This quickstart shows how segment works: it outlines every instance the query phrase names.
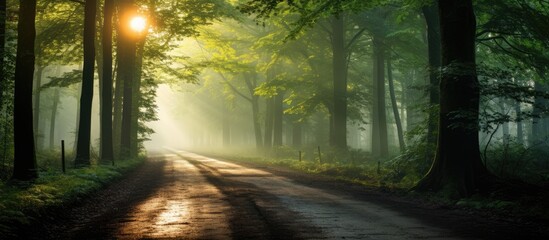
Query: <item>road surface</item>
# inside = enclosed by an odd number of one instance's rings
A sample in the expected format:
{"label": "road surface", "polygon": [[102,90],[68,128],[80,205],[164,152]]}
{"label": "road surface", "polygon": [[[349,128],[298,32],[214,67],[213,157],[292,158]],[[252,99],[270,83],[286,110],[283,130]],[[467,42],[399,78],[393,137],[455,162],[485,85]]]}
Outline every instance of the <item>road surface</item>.
{"label": "road surface", "polygon": [[145,165],[134,172],[128,178],[114,184],[65,214],[45,223],[40,229],[31,231],[25,238],[46,239],[547,239],[546,230],[537,226],[480,216],[473,212],[432,207],[405,201],[399,201],[398,197],[368,191],[356,186],[331,182],[325,179],[309,175],[240,165],[187,152],[173,150],[168,153],[152,155]]}

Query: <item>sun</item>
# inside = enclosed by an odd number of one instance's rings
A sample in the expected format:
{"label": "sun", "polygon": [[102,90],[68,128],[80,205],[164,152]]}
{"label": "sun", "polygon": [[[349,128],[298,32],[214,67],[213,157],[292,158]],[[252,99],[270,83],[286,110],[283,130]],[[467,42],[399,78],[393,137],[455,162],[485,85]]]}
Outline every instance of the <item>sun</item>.
{"label": "sun", "polygon": [[146,27],[146,20],[144,17],[140,16],[136,16],[132,18],[130,22],[130,28],[135,31],[138,32],[142,32]]}

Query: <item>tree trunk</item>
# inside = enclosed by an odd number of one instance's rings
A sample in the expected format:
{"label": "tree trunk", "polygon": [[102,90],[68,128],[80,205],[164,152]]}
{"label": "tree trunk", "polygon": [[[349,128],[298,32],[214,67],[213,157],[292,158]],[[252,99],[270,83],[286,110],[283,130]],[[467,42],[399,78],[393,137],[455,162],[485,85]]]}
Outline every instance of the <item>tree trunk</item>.
{"label": "tree trunk", "polygon": [[112,54],[112,21],[114,9],[114,4],[113,0],[105,0],[103,12],[104,14],[102,33],[103,63],[103,75],[100,81],[101,92],[100,123],[100,145],[101,161],[104,162],[112,161],[114,157],[113,144],[112,118],[113,114],[113,99],[112,95],[113,87],[112,75],[113,69],[112,65],[113,61]]}
{"label": "tree trunk", "polygon": [[33,76],[35,60],[34,46],[36,34],[35,27],[36,5],[36,0],[19,0],[19,11],[17,47],[17,51],[15,73],[14,121],[14,165],[12,178],[18,180],[30,180],[38,177],[33,127],[32,97],[33,83]]}
{"label": "tree trunk", "polygon": [[517,143],[520,145],[524,145],[524,139],[522,119],[522,112],[520,102],[516,102],[514,108],[516,115],[517,119],[516,123],[517,127],[516,129],[517,131],[516,136],[517,134]]}
{"label": "tree trunk", "polygon": [[[116,69],[112,72],[116,72],[116,77],[112,78],[117,80],[115,82],[113,105],[113,122],[112,126],[113,130],[113,150],[114,156],[119,156],[120,152],[121,133],[122,111],[123,79],[120,76],[120,58],[123,54],[122,52],[121,47],[117,47],[117,54],[116,65],[115,63]],[[116,43],[120,46],[122,43],[119,38]]]}
{"label": "tree trunk", "polygon": [[426,154],[426,161],[431,163],[434,158],[437,137],[438,121],[437,112],[433,110],[435,106],[438,106],[439,102],[440,69],[441,63],[441,43],[439,13],[436,1],[431,5],[422,7],[423,14],[425,18],[427,27],[428,54],[429,68],[429,102],[430,108],[428,112],[427,147]]}
{"label": "tree trunk", "polygon": [[60,95],[59,88],[54,89],[54,94],[50,118],[50,126],[49,131],[50,129],[49,138],[49,148],[50,150],[54,149],[55,145],[55,137],[54,139],[55,133],[55,128],[58,105],[60,100]]}
{"label": "tree trunk", "polygon": [[465,197],[479,191],[488,173],[481,162],[478,135],[479,97],[479,89],[475,61],[475,38],[476,24],[472,0],[439,0],[442,55],[442,65],[445,70],[442,74],[440,88],[440,123],[436,156],[432,166],[427,175],[416,186],[417,190],[443,191],[451,197]]}
{"label": "tree trunk", "polygon": [[[530,141],[531,146],[537,145],[545,139],[547,135],[546,130],[544,118],[546,116],[543,113],[547,105],[547,101],[542,97],[536,97],[534,101],[532,114],[534,115],[532,122],[531,135],[532,137]],[[544,92],[547,88],[544,83],[538,81],[534,81],[534,87],[535,91],[540,92]],[[543,74],[538,74],[542,77],[543,77]]]}
{"label": "tree trunk", "polygon": [[372,117],[373,115],[372,124],[372,154],[381,158],[386,158],[388,155],[388,147],[387,126],[386,113],[385,90],[385,49],[382,34],[377,33],[373,37],[373,74],[374,72],[373,81],[373,110]]}
{"label": "tree trunk", "polygon": [[399,110],[397,104],[394,87],[394,83],[392,73],[391,57],[388,57],[387,62],[387,69],[389,88],[390,95],[392,106],[394,116],[397,129],[397,133],[399,142],[400,152],[404,152],[405,148],[406,148],[404,140],[403,132],[402,128],[401,119],[399,114]]}
{"label": "tree trunk", "polygon": [[81,98],[80,101],[80,118],[78,130],[78,138],[75,165],[80,166],[86,166],[90,165],[91,118],[94,82],[95,47],[94,41],[95,39],[95,34],[96,0],[86,0],[85,5],[84,32],[83,40],[84,55]]}
{"label": "tree trunk", "polygon": [[262,136],[260,119],[259,112],[259,96],[255,95],[254,91],[256,87],[254,76],[250,76],[250,74],[244,74],[244,79],[248,89],[248,91],[251,97],[253,125],[254,125],[254,131],[256,143],[256,149],[260,151],[263,147],[263,141]]}
{"label": "tree trunk", "polygon": [[292,125],[292,143],[293,147],[298,148],[300,148],[302,144],[302,123],[298,122],[294,122]]}
{"label": "tree trunk", "polygon": [[4,91],[6,91],[5,67],[4,66],[5,45],[6,35],[5,36],[6,30],[6,21],[7,17],[6,13],[7,1],[0,1],[0,109],[2,108],[4,96]]}
{"label": "tree trunk", "polygon": [[273,135],[273,146],[278,147],[282,146],[283,124],[283,93],[277,93],[279,94],[274,97],[274,103],[273,110],[274,114]]}
{"label": "tree trunk", "polygon": [[35,79],[34,105],[33,112],[33,122],[35,137],[35,145],[37,150],[38,150],[42,149],[42,145],[41,142],[43,142],[43,137],[44,139],[43,133],[40,132],[40,112],[41,98],[41,94],[42,88],[41,90],[42,82],[42,77],[45,67],[38,65],[37,67]]}
{"label": "tree trunk", "polygon": [[132,88],[133,92],[132,106],[132,119],[131,128],[130,151],[130,157],[134,158],[138,156],[139,148],[139,141],[138,137],[139,129],[139,119],[142,95],[140,90],[141,86],[142,71],[144,44],[144,39],[141,39],[138,43],[135,56],[135,62],[133,70],[133,84]]}
{"label": "tree trunk", "polygon": [[120,137],[120,156],[122,159],[131,157],[131,133],[133,105],[132,107],[133,99],[133,90],[132,92],[135,68],[135,64],[136,44],[133,40],[129,29],[125,24],[129,23],[131,17],[134,12],[131,1],[121,1],[119,4],[120,19],[119,23],[124,25],[119,26],[120,34],[119,42],[120,54],[119,58],[118,75],[119,79],[123,82],[122,111]]}
{"label": "tree trunk", "polygon": [[222,111],[222,131],[223,137],[222,135],[223,141],[223,147],[227,148],[230,147],[231,143],[231,127],[230,129],[231,123],[230,118],[229,107],[227,103],[225,101]]}
{"label": "tree trunk", "polygon": [[330,138],[332,146],[342,149],[347,149],[347,131],[346,127],[347,123],[347,73],[346,60],[347,56],[345,46],[345,28],[343,16],[339,15],[332,18],[332,29],[333,33],[332,37],[333,65],[333,115],[333,137]]}
{"label": "tree trunk", "polygon": [[274,117],[274,100],[273,98],[269,98],[265,100],[266,103],[264,133],[264,138],[263,147],[266,152],[270,151],[272,147],[272,140]]}

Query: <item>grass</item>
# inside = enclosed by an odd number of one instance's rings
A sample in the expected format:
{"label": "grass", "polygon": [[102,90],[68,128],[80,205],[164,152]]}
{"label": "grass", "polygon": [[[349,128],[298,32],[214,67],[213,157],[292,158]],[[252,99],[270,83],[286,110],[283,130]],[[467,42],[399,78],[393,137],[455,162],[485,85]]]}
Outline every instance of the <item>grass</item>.
{"label": "grass", "polygon": [[298,157],[285,157],[273,157],[255,156],[249,152],[236,153],[232,152],[227,152],[220,150],[214,151],[209,150],[207,154],[213,155],[236,161],[275,166],[296,170],[302,172],[324,176],[343,181],[357,183],[367,186],[389,188],[389,189],[400,190],[410,188],[418,180],[404,177],[397,180],[393,177],[395,170],[385,163],[378,164],[378,162],[371,159],[350,159],[354,156],[339,156],[337,159],[334,157],[323,156],[322,162],[318,162],[318,158],[298,160]]}
{"label": "grass", "polygon": [[[370,159],[359,161],[346,161],[344,156],[340,160],[326,159],[320,164],[317,159],[300,161],[295,157],[287,157],[277,158],[261,156],[251,156],[250,151],[239,153],[210,150],[208,154],[240,162],[247,162],[262,165],[277,166],[307,173],[320,175],[351,183],[356,183],[375,188],[402,193],[407,193],[409,197],[420,200],[425,204],[491,212],[503,216],[538,219],[542,221],[549,221],[549,205],[547,201],[549,194],[537,194],[535,190],[524,190],[522,194],[510,193],[501,193],[501,191],[509,191],[503,188],[495,192],[458,199],[450,199],[439,193],[421,193],[411,192],[407,190],[414,186],[421,176],[412,174],[406,169],[411,167],[395,164],[400,162],[390,161],[383,162],[378,166],[377,161]],[[511,194],[516,196],[510,197]]]}
{"label": "grass", "polygon": [[32,223],[33,219],[39,217],[50,210],[62,207],[78,201],[84,198],[90,194],[102,188],[107,184],[123,176],[123,174],[137,167],[143,160],[143,158],[134,160],[118,161],[115,166],[105,165],[93,165],[87,168],[75,169],[69,169],[66,174],[56,171],[51,171],[40,172],[40,177],[32,182],[0,182],[0,236],[14,236],[17,226],[28,225]]}

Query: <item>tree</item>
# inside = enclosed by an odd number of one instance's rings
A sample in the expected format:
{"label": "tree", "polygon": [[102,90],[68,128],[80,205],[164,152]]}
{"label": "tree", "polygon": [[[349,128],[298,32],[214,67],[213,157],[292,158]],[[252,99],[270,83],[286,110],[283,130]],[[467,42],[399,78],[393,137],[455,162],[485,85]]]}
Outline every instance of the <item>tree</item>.
{"label": "tree", "polygon": [[[441,61],[440,28],[438,8],[438,5],[435,1],[433,4],[421,7],[426,22],[427,30],[429,73],[429,86],[428,90],[429,98],[429,103],[431,108],[439,104],[439,78]],[[426,160],[430,162],[434,157],[434,153],[433,149],[436,145],[436,132],[438,127],[437,116],[436,117],[437,112],[432,109],[429,109],[429,114],[427,134],[427,143],[428,149],[426,153]]]}
{"label": "tree", "polygon": [[5,36],[6,30],[6,11],[7,1],[1,1],[0,4],[0,90],[0,108],[3,103],[3,99],[5,80],[5,73],[4,62],[5,48],[6,34]]}
{"label": "tree", "polygon": [[476,73],[475,48],[476,21],[471,0],[440,0],[439,5],[442,55],[442,66],[445,70],[442,73],[440,87],[440,117],[436,156],[432,166],[428,173],[414,188],[418,190],[449,191],[453,194],[457,192],[460,196],[469,196],[480,190],[487,175],[487,171],[481,162],[478,135],[479,105],[479,87]]}
{"label": "tree", "polygon": [[372,154],[381,158],[385,158],[389,156],[388,143],[387,123],[385,93],[385,61],[387,45],[386,44],[386,33],[385,20],[388,14],[386,9],[377,8],[372,11],[371,15],[370,31],[372,35],[373,77],[373,85],[372,90],[373,94],[372,121]]}
{"label": "tree", "polygon": [[17,51],[15,75],[14,123],[14,140],[15,150],[13,179],[20,180],[31,180],[38,177],[35,148],[33,125],[32,102],[32,94],[33,76],[35,60],[34,47],[36,32],[35,27],[36,5],[36,0],[20,0],[18,26]]}
{"label": "tree", "polygon": [[101,156],[101,160],[105,162],[113,160],[114,155],[113,150],[112,113],[113,113],[112,94],[113,87],[112,74],[112,65],[113,61],[112,54],[112,21],[114,9],[114,4],[113,0],[105,0],[103,9],[104,15],[102,32],[103,64],[103,76],[100,83],[101,87],[101,116],[100,123],[101,131],[100,129],[101,145],[100,150]]}
{"label": "tree", "polygon": [[338,14],[332,18],[332,32],[333,72],[333,115],[332,117],[333,121],[331,143],[331,145],[341,149],[347,149],[347,68],[347,56],[345,44],[345,27],[343,14]]}
{"label": "tree", "polygon": [[76,152],[75,164],[83,166],[90,165],[90,159],[91,115],[92,109],[94,73],[95,55],[95,47],[94,42],[96,30],[96,0],[87,0],[85,3],[84,31],[83,36],[84,41],[83,45],[84,51],[84,58],[82,78],[82,89],[80,103],[80,119],[78,129],[77,149]]}
{"label": "tree", "polygon": [[118,6],[120,13],[118,41],[118,47],[119,51],[117,56],[118,58],[118,76],[122,86],[122,113],[120,135],[120,145],[119,154],[121,158],[128,158],[132,155],[131,150],[131,132],[133,104],[133,89],[132,91],[135,69],[136,44],[131,35],[129,27],[127,25],[130,21],[131,16],[135,14],[136,10],[133,5],[133,1],[120,1]]}
{"label": "tree", "polygon": [[392,61],[390,53],[389,53],[387,57],[387,75],[389,86],[389,90],[391,101],[391,103],[396,125],[400,151],[403,152],[405,151],[406,146],[405,146],[403,130],[402,129],[402,125],[397,105],[397,102],[395,93],[393,76]]}

